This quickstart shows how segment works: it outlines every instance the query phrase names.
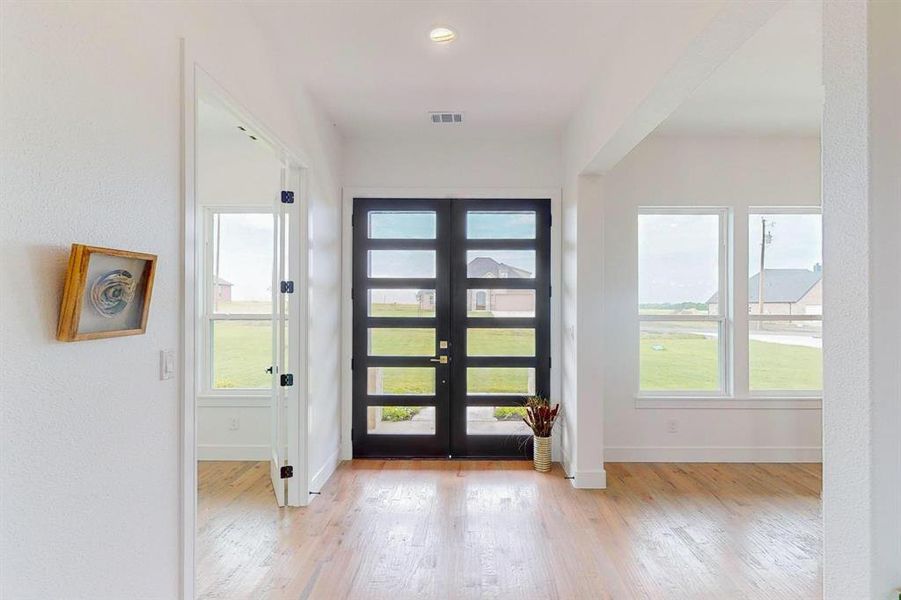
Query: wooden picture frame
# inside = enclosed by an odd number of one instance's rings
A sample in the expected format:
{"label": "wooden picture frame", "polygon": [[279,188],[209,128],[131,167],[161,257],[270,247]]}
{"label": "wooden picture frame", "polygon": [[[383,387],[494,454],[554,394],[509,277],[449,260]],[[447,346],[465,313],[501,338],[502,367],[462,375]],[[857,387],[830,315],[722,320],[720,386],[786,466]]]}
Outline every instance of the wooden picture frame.
{"label": "wooden picture frame", "polygon": [[72,244],[58,322],[57,339],[65,342],[88,340],[144,334],[146,330],[156,265],[157,255],[78,244]]}

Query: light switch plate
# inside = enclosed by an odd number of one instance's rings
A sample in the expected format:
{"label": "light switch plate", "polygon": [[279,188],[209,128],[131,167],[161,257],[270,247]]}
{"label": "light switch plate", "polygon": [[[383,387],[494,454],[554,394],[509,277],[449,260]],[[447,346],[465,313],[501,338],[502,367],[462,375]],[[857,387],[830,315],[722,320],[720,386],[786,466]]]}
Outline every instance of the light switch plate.
{"label": "light switch plate", "polygon": [[175,352],[172,350],[160,350],[160,380],[166,380],[173,379],[175,375]]}

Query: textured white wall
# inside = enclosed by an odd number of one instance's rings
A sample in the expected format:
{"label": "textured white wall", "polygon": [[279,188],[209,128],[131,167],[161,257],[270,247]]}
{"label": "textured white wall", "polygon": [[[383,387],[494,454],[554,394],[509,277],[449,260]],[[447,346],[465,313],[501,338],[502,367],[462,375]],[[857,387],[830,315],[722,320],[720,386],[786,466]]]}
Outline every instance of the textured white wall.
{"label": "textured white wall", "polygon": [[[731,207],[734,212],[735,282],[747,281],[747,209],[754,206],[820,206],[820,150],[818,138],[688,137],[649,137],[604,177],[604,213],[598,221],[605,230],[603,304],[606,313],[598,335],[605,347],[604,418],[606,460],[616,461],[714,460],[763,461],[819,460],[821,443],[821,417],[819,409],[713,409],[637,408],[638,354],[637,210],[639,206],[700,206]],[[678,433],[668,433],[667,424],[677,420]],[[747,354],[734,359],[746,363]]]}
{"label": "textured white wall", "polygon": [[825,101],[823,132],[823,198],[826,277],[824,281],[824,301],[829,312],[824,331],[824,595],[827,600],[893,597],[889,591],[901,585],[901,377],[901,314],[901,276],[898,269],[901,247],[898,232],[901,227],[901,120],[898,109],[901,104],[901,6],[897,3],[856,1],[824,4],[824,67]]}
{"label": "textured white wall", "polygon": [[[316,234],[315,253],[337,255],[337,138],[296,91],[281,85],[263,40],[248,26],[243,9],[232,5],[139,3],[4,3],[0,5],[2,93],[2,270],[0,336],[2,343],[2,523],[0,596],[17,599],[170,599],[178,597],[180,558],[179,521],[179,379],[158,380],[158,350],[179,347],[180,271],[180,37],[184,35],[202,65],[247,108],[307,159],[319,174],[315,225],[336,230]],[[69,244],[75,241],[158,253],[159,262],[147,335],[67,344],[53,340]],[[328,343],[321,346],[314,371],[332,387],[320,384],[313,402],[329,444],[337,445],[338,430],[326,416],[338,411],[337,375]],[[314,333],[320,341],[333,339],[337,326],[336,259],[315,261],[313,295],[332,295]]]}
{"label": "textured white wall", "polygon": [[345,187],[491,188],[496,187],[533,188],[561,188],[559,140],[546,139],[503,141],[454,140],[449,130],[447,140],[421,143],[402,141],[349,140],[345,145],[343,159],[343,183]]}

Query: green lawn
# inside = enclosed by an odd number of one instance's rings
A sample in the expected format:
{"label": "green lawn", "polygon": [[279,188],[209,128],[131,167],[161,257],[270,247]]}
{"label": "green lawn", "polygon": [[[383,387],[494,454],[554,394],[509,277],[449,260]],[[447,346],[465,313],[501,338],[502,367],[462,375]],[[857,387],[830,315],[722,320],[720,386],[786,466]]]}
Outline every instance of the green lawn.
{"label": "green lawn", "polygon": [[[645,391],[655,391],[687,389],[700,390],[719,390],[717,375],[717,343],[715,339],[686,333],[654,333],[642,335],[640,343],[640,371],[641,389]],[[820,350],[807,347],[750,340],[750,386],[752,390],[811,390],[820,389],[822,384],[822,358]]]}
{"label": "green lawn", "polygon": [[[683,389],[718,390],[716,340],[689,333],[644,332],[640,341],[640,368],[641,390],[658,391]],[[268,321],[217,321],[215,325],[213,360],[216,388],[269,388],[272,377],[264,371],[271,365],[271,330]],[[751,390],[781,389],[794,390],[821,389],[822,359],[819,349],[751,340],[750,344]],[[436,345],[431,329],[374,329],[370,341],[370,352],[375,355],[434,356]],[[528,356],[534,354],[534,334],[528,329],[493,330],[471,329],[468,342],[471,352],[487,356]],[[528,388],[529,368],[471,368],[468,374],[469,392],[524,394]],[[382,368],[382,392],[394,394],[431,394],[434,390],[433,368]],[[419,311],[415,305],[383,305],[373,305],[373,313],[382,316],[399,316]]]}
{"label": "green lawn", "polygon": [[271,376],[265,370],[272,365],[272,329],[269,321],[215,321],[214,326],[213,366],[214,388],[269,388],[271,384]]}

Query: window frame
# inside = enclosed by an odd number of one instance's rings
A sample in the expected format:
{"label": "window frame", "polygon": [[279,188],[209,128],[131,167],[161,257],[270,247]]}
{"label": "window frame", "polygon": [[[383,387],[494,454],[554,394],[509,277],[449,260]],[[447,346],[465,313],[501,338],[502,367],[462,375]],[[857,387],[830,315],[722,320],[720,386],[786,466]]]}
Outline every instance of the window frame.
{"label": "window frame", "polygon": [[[747,349],[747,367],[748,397],[757,399],[780,398],[821,398],[823,393],[822,386],[818,389],[812,390],[795,390],[775,389],[757,390],[751,389],[750,336],[753,323],[764,321],[802,321],[819,322],[822,328],[825,311],[821,308],[821,315],[785,315],[771,314],[755,315],[750,312],[750,290],[748,290],[747,301],[744,309],[747,313],[747,329],[744,336]],[[818,215],[822,217],[822,208],[818,206],[769,207],[765,206],[753,206],[747,208],[747,236],[750,232],[750,225],[752,217],[766,214],[773,215]],[[822,219],[821,222],[821,246],[820,250],[822,256]],[[748,244],[748,253],[750,256],[750,238]],[[746,279],[750,280],[750,274]],[[822,345],[820,351],[822,355]]]}
{"label": "window frame", "polygon": [[[671,215],[690,216],[716,216],[719,222],[718,259],[718,315],[642,315],[640,311],[640,301],[635,304],[638,315],[638,336],[639,342],[636,358],[636,386],[638,398],[716,398],[731,397],[733,393],[732,336],[734,327],[732,293],[729,285],[732,267],[731,244],[731,209],[724,207],[674,207],[640,206],[635,217],[636,231],[636,275],[640,268],[638,252],[639,242],[637,228],[642,215],[653,216]],[[641,385],[641,372],[640,339],[642,323],[657,321],[712,322],[718,325],[718,345],[717,352],[719,388],[714,390],[642,390]],[[636,298],[638,293],[637,278],[636,279]]]}
{"label": "window frame", "polygon": [[[203,258],[202,279],[199,283],[200,299],[201,344],[198,345],[201,352],[201,368],[200,387],[202,396],[252,397],[257,396],[269,398],[272,394],[271,386],[256,388],[218,388],[214,387],[213,358],[213,331],[215,321],[268,321],[271,329],[274,318],[274,299],[269,313],[218,313],[213,310],[215,289],[213,262],[213,227],[215,216],[223,214],[252,214],[271,215],[274,228],[276,215],[273,208],[260,205],[254,206],[238,205],[234,206],[204,206],[203,217]],[[273,252],[276,252],[278,241],[277,236],[273,235]]]}

